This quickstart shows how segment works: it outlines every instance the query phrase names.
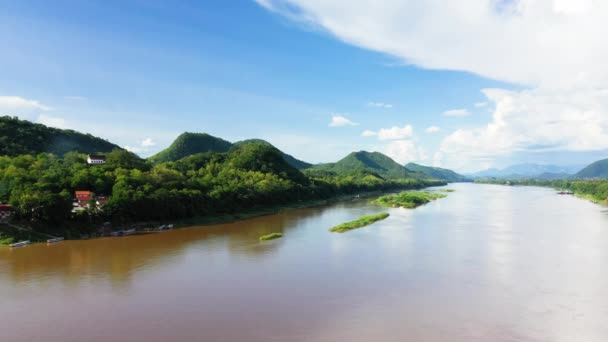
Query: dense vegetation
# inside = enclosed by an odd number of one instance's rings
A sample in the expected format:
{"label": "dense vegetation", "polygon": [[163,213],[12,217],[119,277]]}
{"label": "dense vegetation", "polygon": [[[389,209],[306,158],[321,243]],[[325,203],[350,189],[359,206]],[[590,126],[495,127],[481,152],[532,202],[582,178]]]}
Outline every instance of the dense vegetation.
{"label": "dense vegetation", "polygon": [[199,153],[212,152],[227,152],[232,147],[231,143],[222,139],[203,133],[193,133],[185,132],[178,136],[170,146],[150,158],[151,161],[156,163],[176,161],[185,157]]}
{"label": "dense vegetation", "polygon": [[412,209],[430,202],[430,201],[445,197],[447,195],[436,193],[413,191],[406,191],[398,194],[394,194],[382,196],[372,202],[376,204],[389,207],[402,207]]}
{"label": "dense vegetation", "polygon": [[381,220],[383,220],[390,216],[389,213],[384,212],[377,214],[364,216],[352,221],[340,224],[329,229],[329,231],[333,232],[342,233],[369,225]]}
{"label": "dense vegetation", "polygon": [[26,154],[50,153],[61,156],[67,152],[76,151],[84,153],[109,152],[120,147],[100,138],[70,130],[65,130],[53,128],[19,119],[15,117],[4,116],[0,118],[0,155],[16,156]]}
{"label": "dense vegetation", "polygon": [[575,174],[573,178],[608,178],[608,159],[605,159],[594,162],[581,170],[576,174]]}
{"label": "dense vegetation", "polygon": [[[206,217],[248,211],[310,200],[325,199],[339,195],[399,188],[409,189],[442,184],[438,181],[415,179],[385,179],[373,173],[357,172],[341,175],[329,173],[303,173],[287,163],[280,151],[268,144],[251,142],[234,146],[226,153],[200,153],[172,162],[152,164],[125,150],[115,150],[107,154],[106,165],[87,166],[84,154],[70,152],[61,157],[50,154],[7,156],[0,157],[0,201],[14,206],[17,221],[38,231],[72,238],[84,233],[92,233],[106,221],[114,223],[115,227],[132,222],[153,221],[165,221],[194,217]],[[90,190],[98,194],[111,197],[101,211],[94,208],[78,213],[71,213],[75,190]]]}
{"label": "dense vegetation", "polygon": [[599,203],[608,203],[608,180],[542,180],[538,179],[516,180],[483,179],[485,180],[477,180],[478,183],[492,184],[511,185],[539,186],[571,191],[576,195],[593,201]]}
{"label": "dense vegetation", "polygon": [[[312,164],[299,160],[294,157],[279,150],[283,157],[286,162],[293,167],[299,170],[303,170],[312,166]],[[235,143],[234,146],[237,146],[245,144],[262,144],[267,145],[274,148],[274,146],[268,142],[264,140],[260,139],[249,139],[241,141]]]}
{"label": "dense vegetation", "polygon": [[420,165],[415,163],[409,163],[404,166],[409,170],[422,173],[431,178],[442,180],[449,182],[471,182],[472,180],[465,176],[448,169],[436,167],[432,167]]}
{"label": "dense vegetation", "polygon": [[[209,152],[224,153],[240,146],[250,144],[260,145],[265,145],[272,148],[276,148],[273,145],[266,141],[259,139],[250,139],[241,141],[234,144],[220,138],[203,133],[190,133],[186,132],[177,137],[175,141],[166,149],[149,158],[152,163],[174,162],[186,157],[196,154]],[[292,156],[279,151],[288,164],[297,169],[306,169],[312,165],[297,159]]]}
{"label": "dense vegetation", "polygon": [[278,233],[274,232],[276,233],[271,233],[266,235],[260,236],[259,239],[261,241],[266,241],[281,238],[283,237],[283,235],[282,233]]}
{"label": "dense vegetation", "polygon": [[349,174],[356,172],[375,174],[386,179],[395,179],[412,178],[416,179],[429,178],[423,174],[412,171],[397,163],[386,155],[376,152],[359,151],[350,154],[341,160],[335,163],[322,164],[313,166],[311,169],[316,171],[329,172],[339,175]]}

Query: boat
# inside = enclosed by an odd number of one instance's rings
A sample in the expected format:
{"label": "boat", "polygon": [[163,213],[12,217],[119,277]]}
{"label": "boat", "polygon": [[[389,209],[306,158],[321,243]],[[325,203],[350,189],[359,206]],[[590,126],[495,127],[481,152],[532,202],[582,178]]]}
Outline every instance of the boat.
{"label": "boat", "polygon": [[169,224],[168,226],[167,224],[167,229],[173,229],[174,227],[174,225],[173,224]]}
{"label": "boat", "polygon": [[123,231],[122,230],[120,231],[111,232],[110,235],[112,237],[118,237],[123,235]]}
{"label": "boat", "polygon": [[27,240],[26,241],[22,241],[17,243],[13,243],[9,245],[9,247],[14,248],[26,246],[32,243],[30,242],[32,241]]}
{"label": "boat", "polygon": [[136,233],[136,229],[131,229],[123,231],[123,236],[125,236],[132,235]]}
{"label": "boat", "polygon": [[571,195],[574,193],[570,191],[561,191],[559,192],[558,193],[558,194],[563,195]]}
{"label": "boat", "polygon": [[57,238],[49,239],[47,240],[47,244],[57,243],[65,240],[64,239],[63,237],[59,237]]}

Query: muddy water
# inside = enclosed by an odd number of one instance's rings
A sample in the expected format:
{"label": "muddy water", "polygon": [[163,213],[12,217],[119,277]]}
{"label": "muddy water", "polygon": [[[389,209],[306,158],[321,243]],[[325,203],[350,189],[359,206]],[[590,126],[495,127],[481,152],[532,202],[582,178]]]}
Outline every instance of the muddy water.
{"label": "muddy water", "polygon": [[[339,223],[384,210],[361,201],[346,202],[324,207],[296,210],[230,224],[183,229],[165,233],[84,241],[70,241],[50,246],[36,245],[16,250],[0,249],[0,341],[439,341],[608,341],[608,216],[603,207],[568,196],[559,196],[549,189],[466,184],[451,185],[456,191],[445,198],[415,210],[389,209],[391,217],[374,225],[344,234],[331,234],[326,229]],[[283,239],[260,243],[258,236],[277,231],[285,233]]]}

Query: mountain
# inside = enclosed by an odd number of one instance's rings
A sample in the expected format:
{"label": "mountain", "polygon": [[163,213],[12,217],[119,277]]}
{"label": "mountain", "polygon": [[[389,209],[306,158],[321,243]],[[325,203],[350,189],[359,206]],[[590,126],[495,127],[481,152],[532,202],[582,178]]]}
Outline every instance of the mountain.
{"label": "mountain", "polygon": [[581,168],[578,166],[565,166],[551,165],[528,163],[523,164],[518,164],[507,167],[503,169],[496,169],[494,168],[467,175],[474,178],[507,178],[511,179],[534,178],[542,178],[541,175],[545,174],[545,176],[554,176],[558,174],[564,176],[571,175]]}
{"label": "mountain", "polygon": [[[155,163],[174,161],[196,154],[210,152],[223,153],[228,152],[236,147],[251,144],[262,144],[276,149],[277,148],[265,140],[257,139],[250,139],[237,142],[233,144],[220,138],[204,133],[192,133],[186,132],[177,137],[175,141],[166,149],[149,158],[149,160]],[[304,169],[310,167],[312,164],[307,163],[296,158],[277,149],[287,163],[297,169]]]}
{"label": "mountain", "polygon": [[608,159],[604,159],[595,162],[585,167],[573,176],[575,178],[608,178]]}
{"label": "mountain", "polygon": [[235,144],[229,151],[226,162],[233,168],[245,170],[276,174],[284,178],[292,180],[297,183],[302,184],[307,183],[307,179],[301,172],[286,161],[283,153],[272,145],[264,141],[254,141]]}
{"label": "mountain", "polygon": [[[312,164],[303,161],[296,158],[277,149],[282,155],[286,162],[293,167],[299,170],[305,169],[311,167]],[[249,139],[234,143],[233,147],[234,146],[240,146],[238,145],[257,143],[262,144],[276,148],[273,145],[266,141],[261,139]]]}
{"label": "mountain", "polygon": [[53,128],[8,116],[0,117],[0,155],[14,156],[24,154],[52,153],[61,156],[67,152],[74,151],[85,153],[110,152],[115,149],[120,149],[120,147],[103,139],[87,134],[80,133],[72,130],[68,130]]}
{"label": "mountain", "polygon": [[384,178],[390,179],[409,178],[426,178],[423,174],[409,170],[382,153],[376,152],[359,151],[350,153],[350,154],[336,163],[320,164],[312,167],[313,170],[333,172],[337,174],[344,174],[354,172],[367,172],[376,174]]}
{"label": "mountain", "polygon": [[425,166],[414,163],[409,163],[404,166],[409,170],[423,173],[429,177],[436,179],[443,180],[449,182],[469,182],[473,180],[463,175],[457,173],[451,170],[437,167],[433,167]]}
{"label": "mountain", "polygon": [[156,163],[172,161],[176,161],[185,157],[195,154],[207,152],[228,152],[233,145],[229,142],[224,140],[204,133],[195,133],[185,132],[178,136],[174,142],[169,147],[153,156],[149,158],[151,161]]}

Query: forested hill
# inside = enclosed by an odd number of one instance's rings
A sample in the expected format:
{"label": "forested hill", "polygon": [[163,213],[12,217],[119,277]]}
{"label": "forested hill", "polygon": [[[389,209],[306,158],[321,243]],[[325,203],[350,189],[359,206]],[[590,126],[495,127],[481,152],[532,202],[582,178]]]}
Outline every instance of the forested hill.
{"label": "forested hill", "polygon": [[233,144],[220,138],[209,135],[205,133],[195,133],[185,132],[178,136],[175,140],[169,147],[149,158],[150,161],[157,163],[175,161],[194,154],[209,152],[227,152]]}
{"label": "forested hill", "polygon": [[61,156],[67,152],[74,151],[85,153],[109,152],[120,147],[103,139],[87,134],[80,133],[72,130],[66,130],[53,128],[8,116],[2,116],[0,119],[0,155],[13,156],[27,154],[50,153]]}
{"label": "forested hill", "polygon": [[423,173],[429,177],[435,179],[444,180],[448,182],[471,182],[472,180],[463,175],[457,173],[451,170],[443,168],[435,167],[424,166],[419,164],[413,163],[409,163],[404,166],[409,170],[416,171]]}
{"label": "forested hill", "polygon": [[[297,169],[300,170],[308,168],[312,166],[312,164],[303,161],[296,158],[277,149],[282,155],[284,159],[288,164]],[[265,140],[259,139],[250,139],[237,142],[233,145],[236,146],[246,144],[250,144],[254,143],[266,145],[275,148],[277,148]]]}
{"label": "forested hill", "polygon": [[418,179],[427,177],[420,173],[409,170],[382,153],[376,152],[358,151],[360,152],[353,152],[341,160],[335,163],[322,164],[313,166],[312,170],[331,172],[340,175],[356,172],[364,172],[376,174],[387,179],[394,179],[413,178]]}
{"label": "forested hill", "polygon": [[575,174],[573,178],[608,178],[608,159],[604,159],[595,162],[587,166]]}
{"label": "forested hill", "polygon": [[[166,149],[148,159],[154,163],[158,163],[174,161],[196,154],[209,152],[222,153],[227,152],[237,146],[252,144],[262,144],[276,149],[273,145],[266,141],[259,139],[251,139],[240,141],[234,144],[220,138],[204,133],[192,133],[186,132],[177,137],[175,141]],[[277,149],[287,163],[297,169],[302,169],[310,167],[312,165],[297,159]]]}

